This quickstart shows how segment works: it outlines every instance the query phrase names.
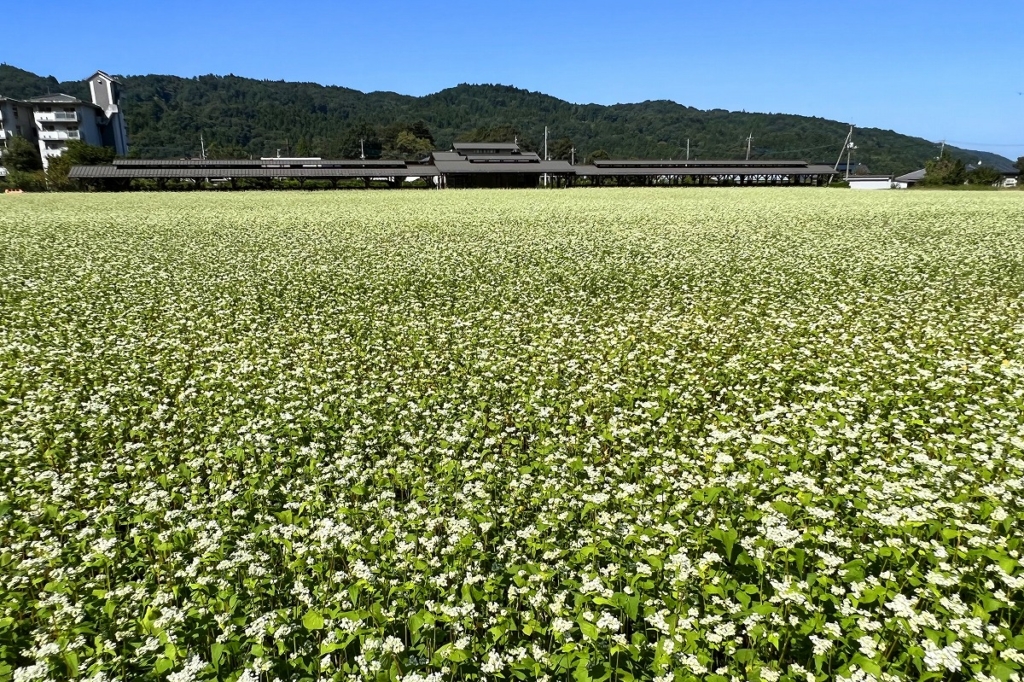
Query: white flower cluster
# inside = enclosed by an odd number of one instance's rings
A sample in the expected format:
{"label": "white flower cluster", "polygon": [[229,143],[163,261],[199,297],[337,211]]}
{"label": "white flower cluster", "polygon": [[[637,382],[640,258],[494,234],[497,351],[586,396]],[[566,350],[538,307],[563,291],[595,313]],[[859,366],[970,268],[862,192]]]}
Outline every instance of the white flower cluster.
{"label": "white flower cluster", "polygon": [[927,673],[1013,680],[1024,668],[1021,614],[1024,610],[1024,283],[1024,193],[836,193],[811,189],[622,188],[601,192],[126,194],[25,197],[0,209],[0,674],[18,682],[74,679],[401,680],[423,682],[463,679],[718,679],[895,681]]}

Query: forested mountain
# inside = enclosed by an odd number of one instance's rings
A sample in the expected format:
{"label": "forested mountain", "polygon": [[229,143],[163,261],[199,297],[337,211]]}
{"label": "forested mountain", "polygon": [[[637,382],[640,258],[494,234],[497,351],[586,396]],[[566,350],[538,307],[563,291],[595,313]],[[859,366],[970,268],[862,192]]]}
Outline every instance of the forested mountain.
{"label": "forested mountain", "polygon": [[[210,157],[289,155],[335,157],[358,157],[362,138],[367,156],[419,158],[432,148],[446,148],[455,140],[511,141],[514,135],[528,150],[542,147],[544,125],[550,127],[549,150],[554,158],[568,158],[573,146],[580,161],[602,150],[614,158],[685,158],[687,138],[692,159],[745,158],[747,134],[753,134],[752,158],[796,158],[834,164],[847,132],[847,124],[816,117],[694,109],[667,100],[615,105],[573,104],[544,94],[501,85],[461,85],[419,98],[387,92],[364,93],[342,87],[210,75],[193,78],[151,75],[121,77],[124,87],[123,107],[126,115],[133,157],[174,157],[199,155],[201,134]],[[939,151],[933,142],[879,129],[857,129],[855,159],[875,172],[902,173],[920,168]],[[0,65],[0,95],[23,99],[52,91],[89,98],[85,81],[60,82],[7,65]],[[966,162],[1012,168],[1011,161],[994,153],[946,148]]]}

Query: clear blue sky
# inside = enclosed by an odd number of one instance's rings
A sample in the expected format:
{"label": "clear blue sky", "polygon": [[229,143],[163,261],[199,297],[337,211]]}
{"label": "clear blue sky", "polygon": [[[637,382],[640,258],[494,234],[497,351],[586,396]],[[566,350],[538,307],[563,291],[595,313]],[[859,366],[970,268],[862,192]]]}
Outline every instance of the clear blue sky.
{"label": "clear blue sky", "polygon": [[540,91],[574,102],[609,103],[669,99],[695,107],[815,115],[993,151],[1014,158],[1024,154],[1024,6],[1020,0],[860,0],[854,1],[754,0],[593,0],[574,2],[558,0],[444,0],[438,2],[379,0],[329,0],[185,2],[45,0],[6,4],[0,61],[64,80],[84,78],[97,68],[116,74],[224,74],[340,85],[365,91],[386,90],[419,96],[461,83],[501,83]]}

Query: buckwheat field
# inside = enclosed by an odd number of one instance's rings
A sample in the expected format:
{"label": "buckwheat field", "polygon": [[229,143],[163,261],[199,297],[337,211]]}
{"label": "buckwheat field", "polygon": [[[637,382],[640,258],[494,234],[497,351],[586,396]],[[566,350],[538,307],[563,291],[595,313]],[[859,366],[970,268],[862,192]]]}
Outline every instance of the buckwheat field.
{"label": "buckwheat field", "polygon": [[420,682],[471,680],[614,681],[1017,680],[1024,665],[1024,198],[1017,193],[851,192],[806,189],[542,190],[0,196],[0,680],[366,680]]}

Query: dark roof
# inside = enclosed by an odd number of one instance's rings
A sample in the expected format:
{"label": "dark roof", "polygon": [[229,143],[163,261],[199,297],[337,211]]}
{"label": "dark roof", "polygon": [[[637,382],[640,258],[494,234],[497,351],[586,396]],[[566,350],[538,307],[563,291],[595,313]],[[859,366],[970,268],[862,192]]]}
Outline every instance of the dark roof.
{"label": "dark roof", "polygon": [[526,153],[524,154],[516,154],[512,155],[502,154],[484,154],[478,155],[468,154],[463,157],[470,162],[477,163],[534,163],[542,160],[536,153]]}
{"label": "dark roof", "polygon": [[832,167],[813,165],[777,166],[733,166],[714,164],[696,167],[651,167],[647,166],[619,167],[577,166],[572,167],[577,175],[582,176],[710,176],[733,175],[821,175],[834,173]]}
{"label": "dark roof", "polygon": [[464,159],[456,160],[446,160],[440,159],[435,156],[434,163],[440,173],[447,174],[481,174],[490,173],[541,174],[545,173],[556,174],[573,174],[575,167],[564,161],[546,161],[495,163],[472,162]]}
{"label": "dark roof", "polygon": [[114,77],[101,70],[97,70],[94,74],[85,80],[90,80],[96,76],[100,76],[108,80],[116,83],[121,84],[121,81]]}
{"label": "dark roof", "polygon": [[86,104],[92,106],[97,106],[89,102],[79,99],[73,96],[62,93],[56,93],[30,98],[24,101],[32,103],[50,103],[73,104]]}
{"label": "dark roof", "polygon": [[249,167],[250,168],[404,168],[408,165],[404,160],[320,159],[228,159],[224,160],[210,159],[118,159],[113,162],[117,168],[203,168],[208,169]]}
{"label": "dark roof", "polygon": [[920,169],[894,178],[898,182],[919,182],[925,177],[926,169]]}
{"label": "dark roof", "polygon": [[510,151],[518,151],[520,146],[516,143],[504,142],[457,142],[453,144],[453,149],[457,151],[480,149],[486,149]]}
{"label": "dark roof", "polygon": [[169,179],[236,178],[284,178],[329,179],[378,177],[414,177],[435,176],[439,173],[435,167],[427,165],[398,168],[286,168],[230,167],[213,168],[207,167],[148,167],[120,168],[112,166],[73,166],[68,176],[77,179],[122,179],[145,178],[154,179],[165,178]]}
{"label": "dark roof", "polygon": [[636,167],[645,168],[695,168],[721,166],[760,168],[763,167],[788,167],[807,166],[808,162],[795,160],[646,160],[597,159],[592,162],[594,166],[624,168]]}

